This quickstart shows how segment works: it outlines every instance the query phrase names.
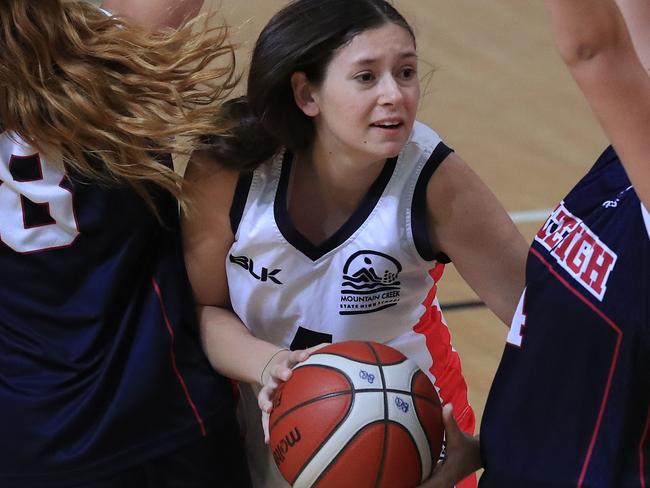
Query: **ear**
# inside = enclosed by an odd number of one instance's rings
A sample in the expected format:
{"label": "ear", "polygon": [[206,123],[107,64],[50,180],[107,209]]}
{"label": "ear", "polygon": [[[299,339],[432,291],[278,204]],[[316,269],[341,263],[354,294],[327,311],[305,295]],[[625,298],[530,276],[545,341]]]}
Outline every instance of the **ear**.
{"label": "ear", "polygon": [[291,82],[295,103],[308,117],[315,117],[321,112],[314,96],[314,89],[308,79],[304,72],[298,71],[300,72],[294,72],[291,77]]}

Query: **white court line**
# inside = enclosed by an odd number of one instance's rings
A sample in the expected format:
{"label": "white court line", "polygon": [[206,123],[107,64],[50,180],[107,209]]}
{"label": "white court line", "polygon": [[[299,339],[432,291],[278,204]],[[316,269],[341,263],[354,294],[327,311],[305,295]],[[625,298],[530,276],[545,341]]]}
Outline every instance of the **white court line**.
{"label": "white court line", "polygon": [[521,211],[509,212],[509,214],[514,223],[518,224],[525,223],[545,221],[552,212],[553,211],[552,207],[547,209],[541,209],[526,211]]}

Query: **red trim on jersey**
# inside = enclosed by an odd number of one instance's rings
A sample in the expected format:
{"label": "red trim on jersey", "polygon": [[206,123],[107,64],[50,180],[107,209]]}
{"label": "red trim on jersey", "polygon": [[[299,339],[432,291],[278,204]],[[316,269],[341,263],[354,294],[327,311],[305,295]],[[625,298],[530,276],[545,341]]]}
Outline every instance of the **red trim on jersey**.
{"label": "red trim on jersey", "polygon": [[650,429],[650,408],[648,411],[648,416],[641,439],[639,446],[640,475],[640,484],[641,488],[646,488],[645,475],[645,459],[644,446],[646,443]]}
{"label": "red trim on jersey", "polygon": [[206,436],[207,432],[202,418],[195,404],[192,399],[184,379],[177,366],[174,348],[175,340],[175,336],[169,320],[162,296],[160,288],[155,278],[152,278],[152,284],[155,292],[158,297],[166,328],[170,336],[171,340],[170,352],[172,367],[177,378],[184,392],[186,399],[192,410],[201,432],[202,436]]}
{"label": "red trim on jersey", "polygon": [[[441,310],[434,302],[437,292],[437,284],[444,271],[444,263],[439,263],[428,272],[434,283],[422,304],[426,310],[419,319],[417,324],[413,327],[413,331],[424,336],[427,349],[432,359],[432,365],[429,371],[436,379],[436,385],[443,403],[452,403],[454,407],[454,415],[461,429],[473,436],[475,427],[475,415],[467,399],[467,386],[462,374],[459,354],[451,347],[451,338],[449,330],[443,320]],[[456,485],[459,488],[471,488],[476,487],[476,476],[471,476]]]}
{"label": "red trim on jersey", "polygon": [[611,363],[605,390],[596,423],[585,459],[578,482],[577,488],[581,488],[583,485],[589,463],[590,463],[592,454],[602,421],[613,379],[615,368],[618,358],[623,336],[623,332],[615,323],[593,304],[579,292],[565,279],[561,276],[545,258],[544,256],[535,249],[531,247],[530,252],[537,257],[558,280],[563,285],[602,319],[617,333],[617,339],[615,348]]}
{"label": "red trim on jersey", "polygon": [[472,474],[460,482],[458,482],[455,486],[455,488],[476,488],[477,486],[477,477],[475,473],[472,473]]}

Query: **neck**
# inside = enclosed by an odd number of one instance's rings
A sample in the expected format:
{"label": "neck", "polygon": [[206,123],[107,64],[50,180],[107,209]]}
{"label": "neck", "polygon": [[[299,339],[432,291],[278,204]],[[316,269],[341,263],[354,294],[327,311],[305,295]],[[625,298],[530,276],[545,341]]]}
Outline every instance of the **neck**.
{"label": "neck", "polygon": [[343,225],[359,206],[369,189],[384,167],[384,160],[374,164],[358,163],[342,156],[329,153],[320,153],[316,149],[308,152],[295,155],[290,184],[288,203],[289,213],[297,229],[306,237],[315,243],[324,241]]}
{"label": "neck", "polygon": [[301,162],[306,168],[310,168],[311,175],[314,184],[326,190],[334,199],[354,199],[355,194],[361,197],[366,194],[369,188],[380,173],[384,166],[385,159],[375,160],[369,158],[365,155],[351,154],[341,150],[337,150],[333,144],[319,144],[318,139],[309,152],[304,154]]}

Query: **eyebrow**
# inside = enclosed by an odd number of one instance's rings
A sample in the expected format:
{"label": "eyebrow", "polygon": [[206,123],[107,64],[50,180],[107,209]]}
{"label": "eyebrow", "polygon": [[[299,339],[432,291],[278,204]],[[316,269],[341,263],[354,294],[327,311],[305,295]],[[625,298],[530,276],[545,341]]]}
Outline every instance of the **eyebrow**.
{"label": "eyebrow", "polygon": [[[354,65],[365,65],[372,64],[377,62],[378,58],[370,57],[364,57],[354,61]],[[414,51],[407,51],[402,53],[398,56],[400,60],[411,58],[417,58],[417,53]]]}

